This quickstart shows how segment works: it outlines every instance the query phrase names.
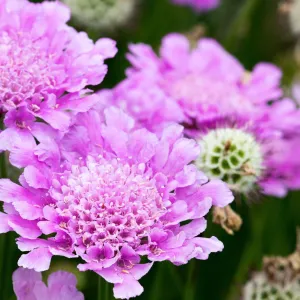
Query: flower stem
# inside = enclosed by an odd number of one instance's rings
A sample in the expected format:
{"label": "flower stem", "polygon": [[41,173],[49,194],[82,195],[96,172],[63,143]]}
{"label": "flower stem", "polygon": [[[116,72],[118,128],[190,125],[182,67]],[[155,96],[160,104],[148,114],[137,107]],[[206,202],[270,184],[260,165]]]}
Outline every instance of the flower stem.
{"label": "flower stem", "polygon": [[98,300],[102,300],[102,294],[101,294],[103,289],[102,284],[102,280],[103,280],[99,275],[98,279],[98,283],[97,288],[98,291],[97,292],[98,297],[97,298]]}
{"label": "flower stem", "polygon": [[223,44],[225,45],[227,49],[233,50],[238,42],[240,42],[241,38],[246,35],[247,30],[249,30],[250,22],[251,22],[251,18],[259,1],[257,0],[246,0],[244,6],[243,4],[236,16],[233,20],[229,26],[229,28],[224,40],[223,39]]}
{"label": "flower stem", "polygon": [[7,178],[7,173],[6,166],[7,168],[6,163],[5,154],[4,152],[0,154],[0,178]]}
{"label": "flower stem", "polygon": [[98,295],[97,299],[100,300],[109,300],[111,299],[110,294],[109,287],[110,289],[109,283],[104,279],[100,276],[99,275],[98,282],[98,288],[97,295]]}
{"label": "flower stem", "polygon": [[195,295],[194,282],[193,278],[194,279],[196,267],[196,260],[194,259],[190,261],[188,267],[188,274],[187,281],[185,289],[184,299],[186,300],[190,300],[195,299]]}

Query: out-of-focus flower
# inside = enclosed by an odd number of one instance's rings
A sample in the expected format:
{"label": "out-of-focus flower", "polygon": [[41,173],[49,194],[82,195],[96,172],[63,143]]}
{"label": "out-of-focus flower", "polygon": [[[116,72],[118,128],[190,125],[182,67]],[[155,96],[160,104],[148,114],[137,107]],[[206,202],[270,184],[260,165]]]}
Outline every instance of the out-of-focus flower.
{"label": "out-of-focus flower", "polygon": [[244,289],[243,296],[242,300],[262,300],[260,299],[274,300],[278,299],[285,300],[289,300],[291,299],[296,300],[300,300],[300,276],[296,277],[293,281],[285,285],[281,285],[274,282],[270,281],[264,273],[257,273],[246,285]]}
{"label": "out-of-focus flower", "polygon": [[76,278],[73,274],[66,272],[59,271],[51,274],[48,279],[48,288],[43,282],[41,273],[36,272],[32,270],[20,268],[14,272],[13,277],[13,288],[18,300],[38,300],[42,299],[51,300],[84,300],[83,294],[76,289],[77,282]]}
{"label": "out-of-focus flower", "polygon": [[219,4],[220,0],[172,0],[175,4],[184,5],[192,7],[194,9],[199,12],[204,11],[205,11],[216,8]]}
{"label": "out-of-focus flower", "polygon": [[116,106],[127,112],[136,120],[137,126],[144,127],[152,131],[159,132],[165,125],[173,122],[182,123],[185,118],[180,106],[159,87],[154,79],[151,75],[146,78],[143,76],[133,74],[133,75],[124,80],[113,89],[111,90],[100,90],[97,95],[101,98],[102,102]]}
{"label": "out-of-focus flower", "polygon": [[[107,90],[103,95],[113,103],[124,108],[142,124],[152,130],[156,130],[171,121],[182,123],[186,127],[185,134],[198,139],[203,149],[195,163],[211,176],[220,178],[228,182],[235,191],[248,193],[258,187],[265,193],[283,197],[289,188],[298,188],[300,184],[299,180],[300,164],[299,158],[289,155],[299,143],[298,138],[300,130],[300,113],[291,99],[281,99],[283,93],[280,86],[281,72],[276,66],[266,63],[257,64],[251,73],[245,70],[243,66],[214,40],[208,39],[200,39],[196,48],[191,49],[187,38],[178,34],[170,34],[163,39],[159,58],[148,45],[140,44],[130,46],[128,57],[133,66],[127,71],[127,79],[112,91],[109,99]],[[148,124],[153,123],[153,116],[160,116],[155,119],[155,128],[149,128]],[[158,97],[148,96],[152,87]],[[156,102],[160,105],[151,105]]]}
{"label": "out-of-focus flower", "polygon": [[205,126],[206,122],[210,124],[229,119],[234,114],[248,114],[258,105],[264,105],[268,102],[282,96],[282,91],[280,87],[281,71],[271,64],[263,63],[258,64],[250,74],[235,58],[228,53],[214,40],[206,38],[200,39],[196,48],[190,49],[189,41],[185,36],[178,34],[169,34],[163,39],[159,57],[150,46],[143,44],[130,45],[130,52],[127,56],[132,66],[127,72],[128,77],[138,76],[139,80],[147,81],[148,77],[175,102],[179,105],[185,116],[185,122],[192,126],[196,121],[198,125]]}
{"label": "out-of-focus flower", "polygon": [[30,132],[40,130],[40,125],[33,124],[36,117],[42,119],[56,129],[66,130],[70,123],[71,116],[69,111],[76,113],[86,111],[98,100],[93,96],[88,96],[89,91],[84,89],[89,85],[96,85],[102,82],[107,70],[104,60],[114,56],[116,52],[115,42],[109,39],[100,39],[94,44],[84,32],[77,32],[66,24],[70,17],[70,13],[67,7],[57,1],[38,4],[31,3],[26,0],[2,0],[0,6],[0,110],[6,112],[5,125],[10,128],[8,132],[4,131],[0,136],[0,148],[6,149],[8,135],[10,140],[17,135],[23,143],[30,139]]}
{"label": "out-of-focus flower", "polygon": [[294,34],[299,35],[300,35],[300,1],[298,0],[291,0],[289,1],[285,1],[288,3],[288,7],[287,11],[289,16],[290,25],[292,30]]}
{"label": "out-of-focus flower", "polygon": [[63,0],[63,2],[69,6],[72,12],[72,16],[76,22],[88,28],[92,28],[96,30],[105,31],[111,31],[121,26],[125,25],[129,22],[133,15],[139,0]]}
{"label": "out-of-focus flower", "polygon": [[264,268],[262,272],[255,274],[251,280],[245,285],[243,293],[243,300],[255,300],[266,299],[275,300],[279,299],[286,300],[291,299],[296,300],[300,300],[300,228],[297,231],[297,240],[296,251],[290,255],[286,257],[274,256],[276,257],[265,257],[263,262]]}
{"label": "out-of-focus flower", "polygon": [[[197,237],[206,227],[205,217],[212,205],[223,207],[233,200],[232,193],[221,180],[209,180],[190,163],[199,155],[199,148],[196,142],[182,137],[183,127],[176,125],[166,127],[159,138],[145,129],[134,129],[134,120],[113,106],[102,111],[99,107],[86,113],[78,114],[74,124],[63,138],[50,135],[47,142],[45,138],[36,145],[21,145],[12,151],[10,159],[14,165],[25,168],[20,180],[21,186],[4,179],[0,180],[0,199],[4,201],[4,212],[0,214],[1,233],[13,230],[19,234],[18,245],[20,250],[29,252],[20,258],[18,265],[38,271],[48,270],[53,254],[68,257],[81,257],[86,263],[78,266],[81,271],[93,270],[108,281],[115,284],[114,291],[115,297],[128,299],[142,293],[143,289],[138,280],[147,273],[155,261],[168,260],[177,265],[185,264],[192,258],[207,259],[211,252],[222,251],[223,245],[218,239]],[[148,263],[141,263],[142,255],[147,259]]]}

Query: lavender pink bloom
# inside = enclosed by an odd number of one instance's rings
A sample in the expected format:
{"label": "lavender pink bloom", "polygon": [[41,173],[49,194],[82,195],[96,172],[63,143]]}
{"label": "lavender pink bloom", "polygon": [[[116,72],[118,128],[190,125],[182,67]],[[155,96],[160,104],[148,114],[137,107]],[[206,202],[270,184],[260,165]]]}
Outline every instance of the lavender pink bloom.
{"label": "lavender pink bloom", "polygon": [[216,8],[219,4],[220,0],[172,0],[175,4],[182,5],[190,6],[191,7],[196,11],[198,12],[205,11]]}
{"label": "lavender pink bloom", "polygon": [[83,294],[76,289],[77,280],[75,276],[67,272],[59,271],[51,274],[48,279],[48,286],[42,281],[42,277],[41,273],[32,270],[20,268],[14,272],[13,277],[13,288],[18,300],[39,300],[43,299],[48,300],[84,300]]}
{"label": "lavender pink bloom", "polygon": [[200,39],[196,48],[191,49],[187,38],[179,34],[169,34],[163,39],[159,57],[150,46],[143,44],[130,45],[130,51],[128,58],[132,65],[127,71],[127,78],[111,91],[103,91],[99,93],[100,97],[115,105],[122,107],[139,122],[140,126],[144,126],[153,131],[158,131],[171,121],[183,124],[186,128],[185,132],[188,136],[199,138],[212,129],[226,127],[241,128],[254,135],[262,147],[264,154],[263,174],[258,183],[263,193],[279,196],[284,196],[288,189],[300,188],[299,182],[294,178],[299,178],[300,172],[300,160],[287,154],[295,150],[295,145],[300,143],[295,140],[300,131],[300,114],[294,102],[289,99],[282,99],[283,92],[280,86],[281,72],[276,66],[268,63],[258,63],[250,74],[237,60],[223,49],[216,41],[206,38]]}
{"label": "lavender pink bloom", "polygon": [[[93,95],[89,95],[90,91],[84,88],[89,85],[97,85],[101,83],[107,71],[107,67],[104,63],[105,59],[113,57],[116,52],[115,42],[106,38],[102,38],[95,43],[83,32],[78,32],[66,24],[70,17],[70,10],[58,1],[35,4],[25,0],[2,0],[0,6],[0,75],[1,79],[0,98],[0,111],[6,112],[5,124],[9,129],[0,136],[0,142],[2,150],[7,149],[7,137],[24,140],[28,140],[31,132],[41,130],[40,125],[33,124],[36,118],[42,119],[56,129],[66,130],[70,124],[71,118],[70,112],[76,113],[86,111],[96,103],[97,99]],[[27,131],[19,130],[26,127]]]}
{"label": "lavender pink bloom", "polygon": [[[143,289],[138,280],[147,273],[155,261],[168,260],[177,265],[185,264],[192,258],[207,259],[211,252],[222,251],[223,244],[215,237],[210,238],[196,237],[206,229],[205,217],[212,205],[225,206],[234,200],[232,194],[225,184],[219,180],[209,180],[190,163],[199,155],[199,148],[195,141],[181,137],[183,129],[179,124],[166,127],[159,138],[145,129],[135,129],[133,119],[114,107],[103,110],[98,109],[79,114],[67,134],[62,137],[50,135],[37,144],[16,146],[10,156],[12,164],[25,170],[20,179],[20,186],[7,179],[0,180],[0,198],[4,203],[4,213],[0,213],[0,229],[2,233],[13,230],[20,235],[17,242],[20,250],[30,252],[21,256],[19,266],[40,271],[48,270],[52,256],[57,255],[69,258],[81,257],[84,263],[78,266],[81,271],[92,270],[113,284],[115,297],[126,299],[141,294]],[[148,259],[148,263],[141,263],[142,255]]]}

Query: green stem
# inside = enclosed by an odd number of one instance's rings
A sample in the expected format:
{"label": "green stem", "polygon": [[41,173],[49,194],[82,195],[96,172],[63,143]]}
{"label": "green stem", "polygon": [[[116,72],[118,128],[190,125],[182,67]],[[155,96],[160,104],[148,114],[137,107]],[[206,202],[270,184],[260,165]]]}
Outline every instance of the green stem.
{"label": "green stem", "polygon": [[[233,280],[234,284],[232,285],[226,298],[226,299],[230,300],[234,300],[238,298],[238,294],[239,292],[236,288],[236,286],[242,286],[246,282],[249,277],[249,271],[253,268],[259,271],[264,253],[264,246],[266,238],[264,234],[269,222],[268,221],[269,216],[273,214],[276,209],[277,203],[272,203],[268,200],[265,200],[265,203],[262,203],[249,207],[248,216],[248,222],[250,226],[248,234],[248,242],[242,255]],[[269,207],[270,203],[272,204],[272,208]],[[278,219],[274,217],[276,220]]]}
{"label": "green stem", "polygon": [[110,292],[109,288],[111,287],[109,285],[106,281],[105,288],[105,292],[104,290],[105,294],[105,299],[110,299]]}
{"label": "green stem", "polygon": [[110,286],[108,282],[100,276],[99,276],[98,280],[97,295],[98,295],[97,299],[100,300],[110,300],[111,298],[110,292],[109,290]]}
{"label": "green stem", "polygon": [[196,263],[195,259],[194,259],[190,261],[188,267],[188,274],[187,281],[185,289],[184,299],[186,300],[190,300],[195,299],[195,291],[193,282],[194,282],[193,278],[194,279],[196,267]]}
{"label": "green stem", "polygon": [[254,12],[256,7],[260,0],[247,0],[243,6],[242,6],[237,14],[237,15],[233,20],[230,25],[226,35],[223,41],[223,43],[228,50],[233,51],[236,45],[242,37],[246,35],[246,34],[249,29],[250,24],[252,15]]}
{"label": "green stem", "polygon": [[3,238],[5,238],[4,251],[4,257],[1,259],[5,261],[4,262],[1,271],[5,276],[5,280],[3,280],[3,284],[4,284],[2,288],[3,296],[4,297],[0,299],[6,299],[8,295],[9,295],[13,292],[12,289],[12,275],[15,270],[16,270],[17,266],[17,258],[18,254],[15,239],[16,238],[15,233],[11,232],[4,235]]}
{"label": "green stem", "polygon": [[7,167],[6,165],[5,152],[4,152],[0,154],[0,178],[7,178],[7,172],[6,167]]}

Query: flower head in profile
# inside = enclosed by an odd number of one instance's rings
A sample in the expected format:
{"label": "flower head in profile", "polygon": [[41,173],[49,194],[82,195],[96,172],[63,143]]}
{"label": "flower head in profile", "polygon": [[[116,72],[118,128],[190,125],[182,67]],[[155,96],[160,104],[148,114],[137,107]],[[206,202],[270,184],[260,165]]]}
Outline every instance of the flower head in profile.
{"label": "flower head in profile", "polygon": [[[95,43],[83,32],[78,32],[66,24],[70,16],[69,9],[58,1],[35,4],[25,0],[2,0],[0,6],[0,78],[0,111],[6,112],[5,125],[11,129],[5,136],[18,135],[25,139],[30,131],[36,131],[33,121],[37,118],[42,119],[56,129],[66,130],[70,123],[71,117],[69,111],[76,113],[86,111],[95,103],[96,98],[88,95],[89,91],[84,88],[90,85],[96,85],[102,82],[107,70],[104,60],[114,56],[116,52],[115,42],[105,38],[99,40]],[[1,149],[4,143],[1,139]]]}
{"label": "flower head in profile", "polygon": [[[266,63],[257,64],[251,73],[245,70],[243,66],[214,40],[205,38],[200,39],[196,48],[192,49],[187,38],[179,34],[169,34],[163,40],[159,56],[146,44],[131,45],[128,58],[132,65],[127,71],[127,78],[111,91],[109,101],[123,108],[136,118],[138,122],[154,131],[173,121],[185,126],[185,134],[198,140],[203,149],[195,164],[212,178],[219,178],[228,182],[234,191],[247,193],[259,188],[264,193],[283,197],[289,189],[300,187],[299,176],[300,160],[289,154],[299,145],[298,137],[300,130],[299,111],[291,99],[282,99],[283,92],[280,86],[281,72],[276,66]],[[150,91],[154,91],[158,96],[149,98]],[[155,129],[147,124],[154,123],[155,119]]]}
{"label": "flower head in profile", "polygon": [[13,277],[13,288],[18,300],[37,300],[41,299],[54,300],[84,300],[83,294],[76,289],[77,282],[76,277],[72,274],[67,272],[59,271],[51,274],[48,279],[48,286],[42,281],[42,277],[41,273],[36,272],[32,270],[20,268],[14,272]]}
{"label": "flower head in profile", "polygon": [[113,284],[115,298],[129,298],[141,294],[144,288],[137,281],[147,273],[155,261],[168,260],[177,265],[185,264],[192,258],[207,259],[211,252],[221,251],[223,247],[222,243],[214,237],[210,238],[197,237],[206,227],[205,216],[213,205],[222,207],[233,201],[233,195],[223,182],[217,179],[210,181],[190,163],[199,155],[199,148],[196,142],[182,137],[183,128],[177,124],[165,128],[160,137],[144,129],[134,129],[134,120],[117,108],[112,107],[104,110],[99,109],[79,114],[67,134],[62,137],[50,135],[48,141],[44,138],[39,144],[15,147],[9,159],[16,167],[25,168],[19,185],[5,179],[0,180],[0,197],[4,202],[4,212],[0,216],[1,232],[13,230],[19,234],[18,245],[20,250],[30,252],[21,256],[18,265],[38,271],[48,270],[53,254],[68,257],[81,257],[85,263],[78,266],[81,271],[92,270]]}
{"label": "flower head in profile", "polygon": [[216,8],[219,4],[220,0],[172,0],[175,4],[182,5],[184,5],[192,7],[195,11],[200,12],[210,10]]}

